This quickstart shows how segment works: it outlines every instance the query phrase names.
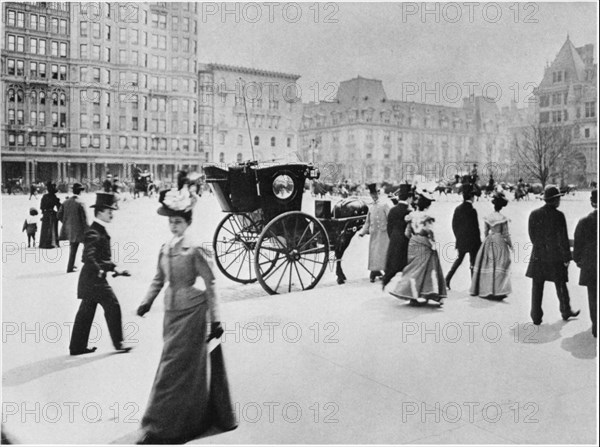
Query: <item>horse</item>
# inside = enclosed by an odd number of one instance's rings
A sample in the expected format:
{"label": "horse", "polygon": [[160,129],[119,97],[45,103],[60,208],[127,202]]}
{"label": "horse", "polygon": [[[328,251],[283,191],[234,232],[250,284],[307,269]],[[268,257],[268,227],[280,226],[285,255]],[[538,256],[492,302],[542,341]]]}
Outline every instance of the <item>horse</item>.
{"label": "horse", "polygon": [[343,271],[341,263],[344,254],[355,234],[364,226],[369,208],[367,203],[363,200],[356,197],[351,197],[340,201],[335,204],[332,211],[332,216],[317,216],[325,228],[327,232],[330,243],[330,249],[335,253],[336,275],[338,284],[344,284],[347,279]]}

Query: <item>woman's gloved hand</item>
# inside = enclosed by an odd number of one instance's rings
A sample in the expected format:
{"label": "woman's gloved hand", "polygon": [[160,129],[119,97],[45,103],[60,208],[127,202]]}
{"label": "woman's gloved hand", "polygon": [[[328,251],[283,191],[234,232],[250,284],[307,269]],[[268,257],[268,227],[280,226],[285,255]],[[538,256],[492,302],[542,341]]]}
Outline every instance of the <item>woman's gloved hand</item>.
{"label": "woman's gloved hand", "polygon": [[212,322],[211,325],[211,331],[209,337],[209,339],[215,338],[219,338],[223,335],[224,331],[220,322]]}
{"label": "woman's gloved hand", "polygon": [[140,305],[137,310],[137,315],[141,317],[142,317],[150,310],[151,306],[149,303],[145,303]]}

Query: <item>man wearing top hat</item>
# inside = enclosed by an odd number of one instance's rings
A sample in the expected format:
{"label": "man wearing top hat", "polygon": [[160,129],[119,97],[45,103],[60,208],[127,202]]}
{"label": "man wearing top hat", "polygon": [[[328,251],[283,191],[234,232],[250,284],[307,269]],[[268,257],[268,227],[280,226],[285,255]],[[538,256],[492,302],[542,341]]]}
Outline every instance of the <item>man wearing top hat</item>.
{"label": "man wearing top hat", "polygon": [[469,254],[470,270],[472,274],[476,257],[481,244],[480,231],[477,212],[473,206],[474,191],[472,185],[468,184],[463,184],[463,203],[458,206],[453,214],[452,225],[453,232],[456,238],[456,242],[455,247],[458,252],[458,256],[451,268],[446,277],[446,287],[450,290],[450,282],[454,274],[463,261],[466,255]]}
{"label": "man wearing top hat", "polygon": [[75,319],[70,345],[70,355],[79,355],[94,352],[96,348],[88,348],[87,344],[96,309],[98,304],[103,307],[111,339],[116,350],[122,352],[128,352],[131,348],[123,344],[122,321],[120,305],[112,289],[106,279],[106,273],[112,271],[117,275],[130,276],[126,270],[118,270],[111,259],[110,237],[107,232],[106,227],[113,219],[114,201],[114,194],[103,193],[97,193],[96,199],[93,222],[85,233],[83,259],[84,265],[80,274],[77,293],[81,303]]}
{"label": "man wearing top hat", "polygon": [[543,291],[545,281],[554,282],[560,305],[560,310],[563,320],[578,316],[579,311],[573,312],[570,305],[570,298],[566,283],[568,282],[568,267],[571,260],[571,255],[565,215],[557,209],[560,205],[560,199],[562,195],[555,185],[547,185],[544,191],[543,199],[546,203],[541,207],[531,212],[529,219],[529,235],[533,245],[531,259],[526,272],[526,276],[532,279],[531,318],[535,325],[541,324],[543,315],[542,306]]}
{"label": "man wearing top hat", "polygon": [[592,323],[592,335],[597,338],[597,259],[598,255],[597,240],[598,225],[597,220],[597,190],[592,190],[590,199],[593,210],[589,215],[581,219],[577,225],[575,232],[574,238],[573,259],[581,270],[580,274],[579,285],[587,286],[590,316]]}
{"label": "man wearing top hat", "polygon": [[57,216],[62,223],[59,240],[67,240],[70,242],[69,261],[68,259],[67,273],[76,271],[78,269],[74,265],[77,251],[80,243],[84,243],[84,238],[85,232],[88,228],[87,215],[84,204],[80,201],[80,194],[85,188],[79,183],[75,183],[72,188],[73,190],[73,196],[69,198],[62,204]]}
{"label": "man wearing top hat", "polygon": [[364,226],[359,233],[360,238],[369,233],[370,234],[368,268],[370,271],[370,281],[374,282],[377,277],[382,275],[382,271],[386,266],[386,258],[389,242],[389,237],[387,231],[388,216],[391,206],[388,200],[379,201],[379,195],[375,183],[367,185],[373,202],[369,209]]}
{"label": "man wearing top hat", "polygon": [[398,272],[401,272],[407,263],[407,256],[409,239],[406,237],[405,232],[407,224],[406,217],[412,210],[408,203],[408,199],[411,191],[411,185],[407,184],[401,184],[399,189],[396,193],[399,202],[389,211],[387,223],[387,233],[389,237],[389,244],[386,258],[385,273],[382,279],[382,286],[385,287]]}

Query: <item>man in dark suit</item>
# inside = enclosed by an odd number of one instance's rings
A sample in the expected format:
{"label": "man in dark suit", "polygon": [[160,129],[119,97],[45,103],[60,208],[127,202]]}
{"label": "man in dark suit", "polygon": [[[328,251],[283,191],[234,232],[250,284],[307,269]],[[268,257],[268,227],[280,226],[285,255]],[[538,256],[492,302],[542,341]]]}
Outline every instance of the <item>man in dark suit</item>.
{"label": "man in dark suit", "polygon": [[589,215],[581,219],[578,224],[575,231],[574,240],[573,259],[581,270],[580,275],[579,284],[587,287],[590,315],[592,323],[592,335],[597,338],[597,258],[598,254],[597,243],[597,233],[598,229],[597,216],[597,190],[593,190],[590,198],[591,204],[594,209]]}
{"label": "man in dark suit", "polygon": [[113,192],[113,183],[112,174],[108,173],[107,172],[106,177],[106,178],[103,182],[102,187],[104,192],[107,193]]}
{"label": "man in dark suit", "polygon": [[386,286],[397,273],[402,271],[407,263],[407,256],[409,239],[406,237],[405,232],[407,224],[405,218],[412,210],[407,201],[409,197],[411,188],[411,184],[401,184],[397,193],[398,199],[398,204],[391,209],[388,216],[387,225],[387,232],[390,239],[387,253],[386,262],[385,273],[382,280],[382,289]]}
{"label": "man in dark suit", "polygon": [[478,217],[477,213],[473,206],[474,191],[472,185],[468,184],[463,184],[463,203],[456,208],[452,220],[452,227],[456,240],[455,247],[458,252],[458,256],[451,268],[446,277],[446,286],[450,290],[450,282],[455,272],[462,263],[465,256],[469,254],[470,269],[472,274],[477,253],[481,245],[481,241]]}
{"label": "man in dark suit", "polygon": [[130,276],[126,270],[118,270],[111,260],[111,254],[110,237],[104,227],[112,221],[114,207],[114,194],[97,193],[95,208],[95,219],[85,234],[83,258],[84,265],[81,271],[78,284],[78,298],[82,300],[76,316],[70,344],[70,355],[79,355],[94,352],[96,348],[88,348],[87,344],[96,309],[98,304],[103,307],[110,335],[116,350],[122,352],[128,352],[131,348],[123,344],[122,321],[120,305],[112,289],[106,279],[106,273],[112,271],[117,275]]}
{"label": "man in dark suit", "polygon": [[540,208],[533,211],[529,218],[529,235],[533,245],[531,259],[526,273],[527,277],[532,278],[531,318],[535,325],[541,324],[543,315],[542,306],[543,291],[545,281],[554,281],[560,304],[560,310],[563,320],[567,321],[571,317],[575,317],[580,314],[571,310],[569,293],[566,284],[568,280],[568,267],[571,260],[571,255],[566,223],[564,214],[557,209],[560,205],[560,199],[562,195],[556,186],[548,185],[545,189],[543,198],[546,204]]}
{"label": "man in dark suit", "polygon": [[73,184],[73,196],[66,200],[59,209],[57,217],[62,223],[59,240],[68,240],[70,243],[70,249],[67,270],[67,274],[78,270],[74,265],[79,244],[84,242],[84,235],[88,227],[87,216],[84,205],[79,198],[80,193],[85,188],[79,183]]}

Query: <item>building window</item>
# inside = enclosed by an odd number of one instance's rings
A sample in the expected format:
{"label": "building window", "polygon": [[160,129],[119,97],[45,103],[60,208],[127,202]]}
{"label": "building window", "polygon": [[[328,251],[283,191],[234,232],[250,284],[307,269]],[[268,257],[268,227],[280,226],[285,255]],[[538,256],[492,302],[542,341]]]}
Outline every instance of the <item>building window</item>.
{"label": "building window", "polygon": [[16,63],[16,72],[17,76],[24,76],[24,61],[20,60],[17,60]]}
{"label": "building window", "polygon": [[24,52],[24,37],[20,36],[17,36],[17,47],[16,51],[19,52]]}
{"label": "building window", "polygon": [[119,138],[119,145],[120,149],[125,149],[125,148],[127,145],[127,137],[122,136],[120,137]]}
{"label": "building window", "polygon": [[15,27],[16,21],[16,12],[13,10],[8,10],[7,23],[8,26]]}
{"label": "building window", "polygon": [[45,79],[46,77],[46,64],[44,63],[39,63],[39,74],[40,78]]}
{"label": "building window", "polygon": [[7,50],[11,51],[15,51],[15,45],[16,39],[14,35],[8,35],[7,46]]}
{"label": "building window", "polygon": [[37,42],[38,42],[36,38],[30,38],[30,53],[33,54],[37,54],[38,49],[37,48]]}
{"label": "building window", "polygon": [[[7,74],[10,75],[15,75],[15,60],[13,59],[8,59],[7,62]],[[34,64],[36,63],[31,63]]]}
{"label": "building window", "polygon": [[41,15],[39,17],[39,30],[42,31],[46,31],[46,17]]}
{"label": "building window", "polygon": [[225,155],[222,151],[219,155],[219,161],[220,163],[224,163],[225,161]]}
{"label": "building window", "polygon": [[18,12],[17,15],[17,21],[16,26],[22,28],[24,28],[24,13],[20,12]]}
{"label": "building window", "polygon": [[254,144],[255,146],[259,146],[260,142],[260,138],[257,136],[255,136],[254,139]]}
{"label": "building window", "polygon": [[66,35],[67,33],[67,22],[65,19],[61,19],[60,22],[60,34]]}
{"label": "building window", "polygon": [[66,80],[67,78],[67,71],[66,66],[62,65],[60,67],[60,80]]}
{"label": "building window", "polygon": [[88,59],[88,45],[86,44],[81,44],[80,47],[80,58],[83,59]]}
{"label": "building window", "polygon": [[83,21],[81,22],[80,23],[80,36],[83,37],[88,37],[88,23],[87,21]]}
{"label": "building window", "polygon": [[59,56],[59,43],[55,41],[52,41],[51,44],[51,55],[54,56]]}
{"label": "building window", "polygon": [[585,105],[585,117],[587,118],[591,118],[595,117],[595,109],[596,103],[594,102],[586,102]]}
{"label": "building window", "polygon": [[105,25],[105,35],[107,40],[111,40],[111,27],[109,25]]}
{"label": "building window", "polygon": [[271,137],[270,143],[271,147],[275,147],[276,145],[276,139],[275,137]]}

